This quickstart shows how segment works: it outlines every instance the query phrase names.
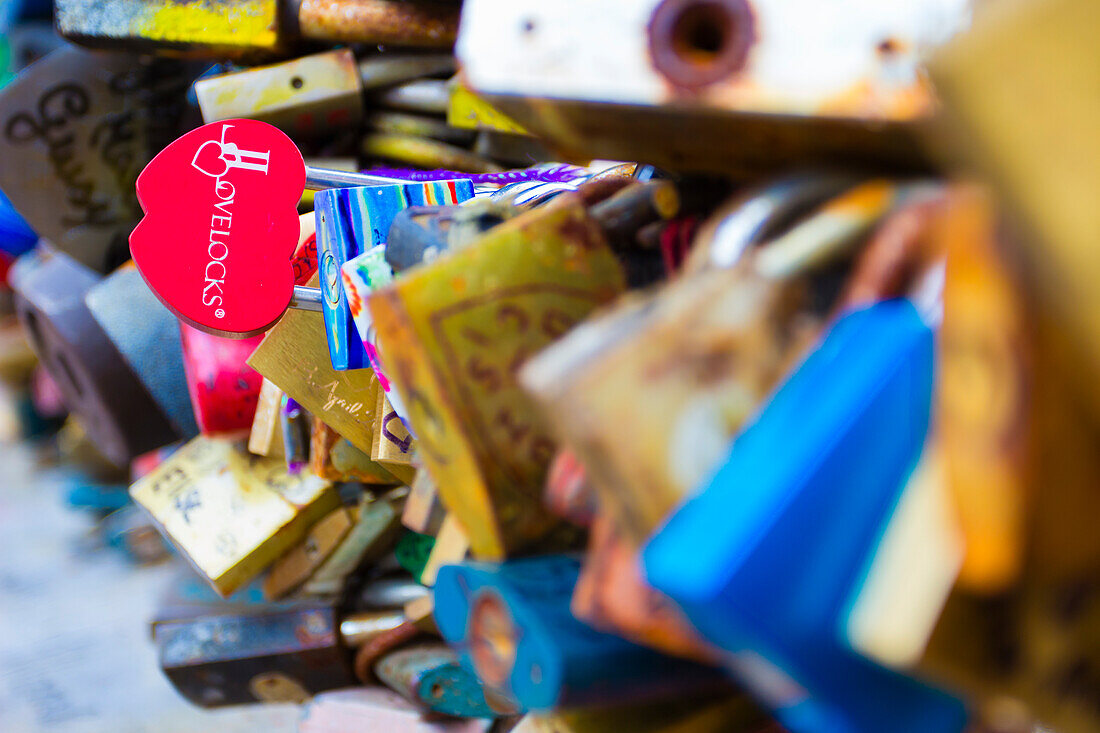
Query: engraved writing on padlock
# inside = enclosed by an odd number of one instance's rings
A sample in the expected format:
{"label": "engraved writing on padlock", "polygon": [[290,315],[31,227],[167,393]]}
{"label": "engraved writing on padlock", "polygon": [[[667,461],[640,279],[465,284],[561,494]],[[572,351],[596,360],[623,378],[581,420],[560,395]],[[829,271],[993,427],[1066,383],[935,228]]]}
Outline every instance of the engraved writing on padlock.
{"label": "engraved writing on padlock", "polygon": [[127,260],[126,238],[141,214],[133,189],[133,179],[147,161],[165,122],[182,113],[185,91],[191,77],[186,64],[162,59],[147,63],[128,56],[92,53],[73,47],[60,48],[24,71],[0,92],[0,156],[6,163],[0,170],[0,186],[36,232],[68,255],[99,272],[107,272]]}
{"label": "engraved writing on padlock", "polygon": [[287,474],[283,460],[250,456],[228,440],[197,437],[130,488],[134,501],[144,507],[172,541],[218,592],[225,596],[242,586],[303,538],[314,522],[339,506],[339,496],[328,482],[304,472],[296,476]]}
{"label": "engraved writing on padlock", "polygon": [[271,330],[249,359],[248,364],[274,383],[289,396],[369,457],[373,445],[374,415],[377,405],[374,390],[377,383],[369,369],[336,372],[331,368],[324,332],[324,323],[320,313],[292,310]]}

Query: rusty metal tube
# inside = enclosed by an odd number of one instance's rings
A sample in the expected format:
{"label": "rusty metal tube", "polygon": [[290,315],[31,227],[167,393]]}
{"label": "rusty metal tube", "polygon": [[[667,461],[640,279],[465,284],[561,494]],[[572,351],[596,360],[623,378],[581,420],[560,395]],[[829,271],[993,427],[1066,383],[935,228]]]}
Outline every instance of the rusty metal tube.
{"label": "rusty metal tube", "polygon": [[328,41],[426,47],[452,47],[457,34],[459,14],[458,6],[438,3],[413,2],[402,0],[302,0],[298,12],[299,29],[303,37]]}

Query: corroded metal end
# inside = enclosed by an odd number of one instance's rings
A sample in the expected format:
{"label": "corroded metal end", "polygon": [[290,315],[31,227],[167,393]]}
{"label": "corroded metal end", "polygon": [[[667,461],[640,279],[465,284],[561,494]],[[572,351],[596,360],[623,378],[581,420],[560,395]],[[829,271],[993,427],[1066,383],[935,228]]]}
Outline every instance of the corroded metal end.
{"label": "corroded metal end", "polygon": [[649,23],[649,49],[654,67],[676,88],[692,91],[729,78],[744,67],[755,37],[753,12],[746,0],[665,0],[657,6]]}
{"label": "corroded metal end", "polygon": [[302,0],[298,18],[302,35],[307,38],[332,41],[426,47],[452,47],[457,35],[459,14],[458,6],[397,0]]}

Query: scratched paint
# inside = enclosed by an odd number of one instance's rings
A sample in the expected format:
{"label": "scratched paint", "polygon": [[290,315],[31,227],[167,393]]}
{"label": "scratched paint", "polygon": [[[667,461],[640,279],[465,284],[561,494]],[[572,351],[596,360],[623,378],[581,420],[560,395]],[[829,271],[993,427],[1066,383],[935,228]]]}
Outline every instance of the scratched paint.
{"label": "scratched paint", "polygon": [[239,2],[227,2],[223,0],[194,0],[190,2],[173,2],[166,0],[115,0],[109,3],[90,3],[83,0],[61,0],[57,5],[57,24],[62,35],[80,40],[90,45],[119,44],[126,46],[146,46],[161,43],[175,43],[214,48],[251,50],[272,49],[278,45],[278,4],[273,0],[243,0]]}

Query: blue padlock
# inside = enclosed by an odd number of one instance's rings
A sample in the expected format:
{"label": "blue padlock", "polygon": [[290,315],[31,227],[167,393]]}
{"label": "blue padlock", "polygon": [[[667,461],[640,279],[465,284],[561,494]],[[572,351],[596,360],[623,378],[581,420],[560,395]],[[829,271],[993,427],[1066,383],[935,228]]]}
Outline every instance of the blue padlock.
{"label": "blue padlock", "polygon": [[667,656],[612,635],[597,631],[577,620],[570,612],[570,600],[580,569],[580,562],[571,556],[545,556],[508,561],[502,564],[468,562],[441,568],[435,586],[435,620],[442,636],[456,651],[462,664],[476,674],[488,688],[524,712],[593,705],[605,705],[692,694],[702,695],[733,687],[722,670]]}
{"label": "blue padlock", "polygon": [[682,607],[698,630],[728,653],[729,668],[767,703],[782,723],[796,733],[955,733],[964,727],[968,716],[962,703],[950,694],[875,664],[852,651],[843,641],[843,623],[852,588],[861,581],[908,478],[921,453],[929,422],[933,366],[933,334],[909,301],[890,301],[845,315],[734,443],[727,461],[706,487],[677,510],[644,548],[643,560],[648,581]]}
{"label": "blue padlock", "polygon": [[76,472],[65,476],[63,483],[64,502],[71,508],[91,511],[104,514],[120,510],[131,503],[127,484],[98,483]]}
{"label": "blue padlock", "polygon": [[38,238],[36,234],[19,214],[4,193],[0,190],[0,250],[14,257],[18,256],[34,248]]}
{"label": "blue padlock", "polygon": [[407,207],[459,203],[473,197],[473,186],[469,180],[446,180],[440,181],[330,189],[317,192],[314,199],[317,229],[318,263],[323,310],[332,365],[338,371],[370,367],[366,351],[355,325],[341,279],[341,268],[348,261],[377,245],[385,244],[390,227],[396,214]]}

